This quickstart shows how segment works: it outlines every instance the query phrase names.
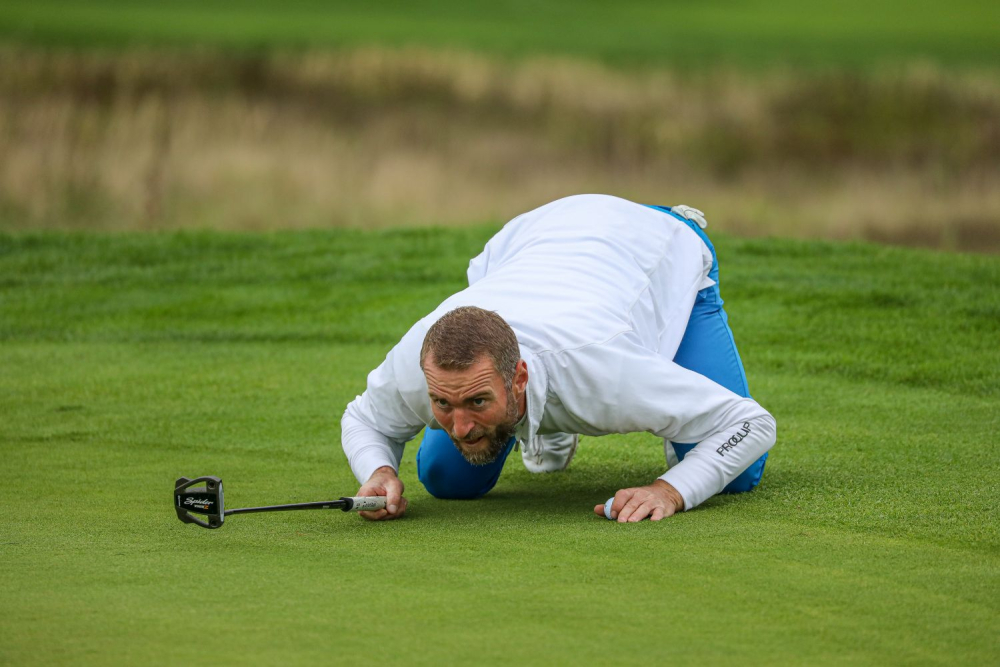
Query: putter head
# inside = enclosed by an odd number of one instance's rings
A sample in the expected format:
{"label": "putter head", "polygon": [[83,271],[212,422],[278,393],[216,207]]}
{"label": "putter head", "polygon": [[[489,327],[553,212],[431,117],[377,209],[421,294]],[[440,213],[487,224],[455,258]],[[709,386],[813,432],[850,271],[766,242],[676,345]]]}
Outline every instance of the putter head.
{"label": "putter head", "polygon": [[[204,476],[193,479],[182,477],[176,481],[174,492],[174,503],[178,518],[185,523],[193,523],[204,528],[215,529],[222,526],[225,514],[222,480],[218,477],[212,476]],[[192,516],[192,513],[204,515],[207,520],[201,520]],[[198,488],[192,488],[198,485],[203,485]]]}

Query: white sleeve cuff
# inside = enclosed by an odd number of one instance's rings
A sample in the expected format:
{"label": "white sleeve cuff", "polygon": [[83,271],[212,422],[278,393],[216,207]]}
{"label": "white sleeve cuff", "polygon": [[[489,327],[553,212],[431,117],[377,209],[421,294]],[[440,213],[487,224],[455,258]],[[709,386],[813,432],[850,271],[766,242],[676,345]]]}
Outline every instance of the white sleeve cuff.
{"label": "white sleeve cuff", "polygon": [[692,449],[684,459],[659,478],[677,489],[684,501],[685,511],[692,509],[718,493],[774,445],[776,433],[775,420],[771,415],[767,414],[741,422],[707,438]]}

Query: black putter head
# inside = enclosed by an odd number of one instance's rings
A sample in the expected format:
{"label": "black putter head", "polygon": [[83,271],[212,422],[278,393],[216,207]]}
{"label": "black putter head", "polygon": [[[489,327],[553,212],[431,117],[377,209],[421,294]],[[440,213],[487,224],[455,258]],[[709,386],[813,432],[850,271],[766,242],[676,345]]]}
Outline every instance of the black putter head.
{"label": "black putter head", "polygon": [[[221,527],[225,516],[222,480],[214,476],[205,476],[192,479],[181,477],[176,481],[174,492],[174,503],[178,518],[184,523],[193,523],[205,528],[214,529]],[[195,518],[192,513],[206,516],[207,521]],[[204,485],[199,488],[191,488],[200,484]]]}

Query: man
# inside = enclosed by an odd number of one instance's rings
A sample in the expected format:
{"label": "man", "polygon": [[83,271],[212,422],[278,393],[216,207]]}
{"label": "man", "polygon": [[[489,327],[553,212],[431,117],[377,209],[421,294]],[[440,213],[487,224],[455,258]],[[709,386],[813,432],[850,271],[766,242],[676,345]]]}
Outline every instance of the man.
{"label": "man", "polygon": [[[651,207],[604,195],[581,195],[558,200],[513,219],[490,241],[468,268],[469,287],[445,300],[436,310],[416,323],[368,378],[367,390],[349,405],[342,420],[342,445],[361,487],[357,495],[386,495],[387,509],[362,514],[372,520],[402,517],[407,504],[397,472],[405,443],[427,426],[417,457],[418,479],[438,498],[475,498],[492,489],[511,450],[521,442],[524,465],[534,473],[566,469],[575,452],[579,436],[647,431],[663,438],[668,471],[647,486],[618,490],[609,514],[620,523],[659,519],[691,509],[717,493],[748,491],[756,486],[775,435],[775,419],[751,398],[718,290],[718,266],[699,211],[686,207]],[[604,517],[604,503],[595,505],[594,512]]]}

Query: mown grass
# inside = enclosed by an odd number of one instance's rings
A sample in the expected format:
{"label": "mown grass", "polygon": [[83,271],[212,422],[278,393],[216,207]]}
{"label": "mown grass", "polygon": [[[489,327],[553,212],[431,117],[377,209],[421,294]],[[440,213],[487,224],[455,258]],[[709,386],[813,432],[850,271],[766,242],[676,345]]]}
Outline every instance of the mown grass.
{"label": "mown grass", "polygon": [[60,0],[8,0],[0,10],[0,39],[30,44],[92,46],[203,45],[245,50],[298,47],[343,48],[376,45],[392,47],[415,46],[483,51],[509,57],[555,54],[595,59],[630,67],[676,65],[695,69],[721,64],[751,68],[778,65],[868,67],[875,63],[923,60],[954,66],[995,66],[998,53],[995,31],[1000,15],[995,4],[973,0],[870,3],[854,0],[819,6],[786,1],[776,2],[712,0],[694,3],[629,0],[609,5],[604,2],[555,0],[540,3],[523,0],[472,4],[446,0],[413,3],[385,2],[369,5],[354,2],[302,0],[278,3],[262,0],[233,4],[219,0],[152,2],[145,0],[99,0],[83,3]]}
{"label": "mown grass", "polygon": [[532,476],[512,459],[493,494],[474,502],[443,502],[428,497],[415,478],[412,446],[402,464],[412,510],[404,521],[375,525],[342,514],[306,513],[236,517],[214,533],[183,525],[173,516],[167,490],[179,474],[219,474],[226,480],[229,505],[311,500],[350,493],[357,488],[338,445],[338,416],[406,327],[463,284],[464,265],[496,228],[455,229],[294,232],[259,234],[0,234],[0,445],[7,475],[0,545],[0,660],[13,663],[163,663],[211,658],[214,662],[351,663],[376,659],[390,664],[608,662],[654,658],[681,663],[989,663],[1000,649],[1000,518],[996,509],[1000,388],[1000,261],[990,256],[949,255],[860,244],[741,239],[714,234],[722,265],[722,289],[755,396],[777,416],[780,435],[761,488],[749,495],[713,499],[703,508],[657,524],[618,526],[592,516],[591,507],[622,485],[643,483],[661,472],[663,451],[651,437],[585,438],[572,468],[562,475]]}

